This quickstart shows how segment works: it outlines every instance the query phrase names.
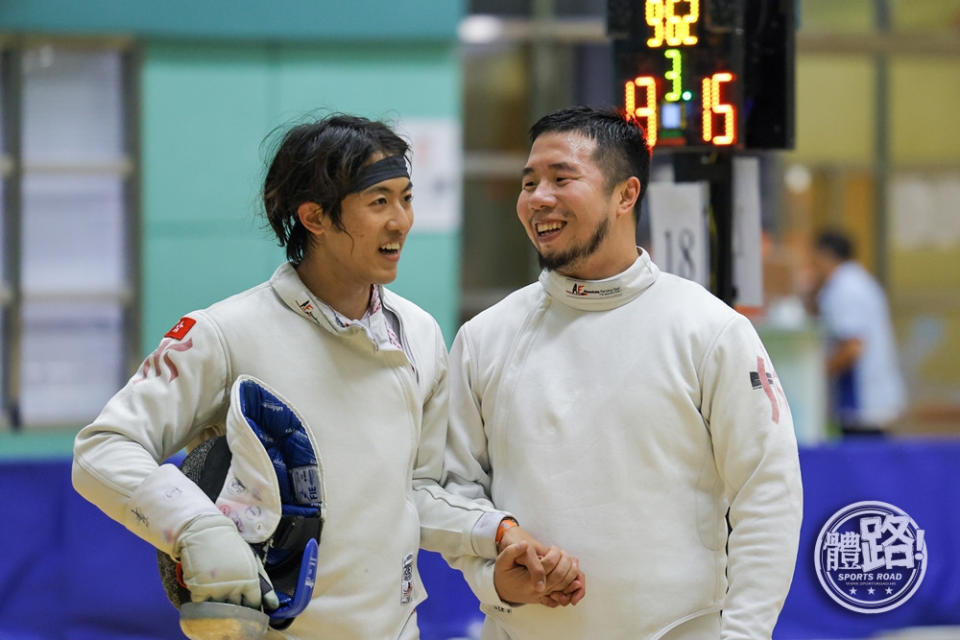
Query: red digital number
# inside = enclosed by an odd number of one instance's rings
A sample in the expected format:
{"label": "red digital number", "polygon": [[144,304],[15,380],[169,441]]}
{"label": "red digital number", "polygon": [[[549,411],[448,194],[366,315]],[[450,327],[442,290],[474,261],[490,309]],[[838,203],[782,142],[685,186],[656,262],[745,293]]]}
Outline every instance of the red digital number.
{"label": "red digital number", "polygon": [[[702,137],[704,141],[720,146],[732,145],[736,140],[736,111],[733,105],[721,101],[721,91],[722,85],[732,82],[734,78],[733,74],[728,72],[717,72],[710,77],[702,79]],[[714,116],[720,116],[722,123],[722,133],[714,132]]]}
{"label": "red digital number", "polygon": [[[656,145],[658,128],[658,107],[656,95],[656,82],[654,76],[639,76],[625,84],[625,111],[630,118],[636,119],[645,131],[648,147],[652,148]],[[641,102],[637,103],[639,97]]]}

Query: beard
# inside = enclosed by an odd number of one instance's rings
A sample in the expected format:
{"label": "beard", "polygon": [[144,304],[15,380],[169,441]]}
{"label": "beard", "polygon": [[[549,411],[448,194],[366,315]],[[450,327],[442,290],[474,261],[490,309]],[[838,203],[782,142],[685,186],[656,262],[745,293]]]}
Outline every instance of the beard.
{"label": "beard", "polygon": [[594,254],[609,231],[610,223],[609,219],[605,219],[598,223],[590,240],[583,244],[572,247],[558,254],[546,256],[538,251],[538,260],[540,268],[550,271],[561,269],[579,260]]}

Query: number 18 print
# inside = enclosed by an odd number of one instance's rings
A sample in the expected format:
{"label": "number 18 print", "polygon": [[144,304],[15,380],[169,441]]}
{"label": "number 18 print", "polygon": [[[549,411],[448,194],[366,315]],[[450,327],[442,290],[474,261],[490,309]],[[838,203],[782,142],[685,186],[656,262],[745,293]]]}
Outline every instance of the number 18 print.
{"label": "number 18 print", "polygon": [[651,218],[652,258],[661,270],[695,281],[705,286],[709,286],[708,239],[706,225],[709,196],[707,183],[654,183],[649,184],[648,193]]}

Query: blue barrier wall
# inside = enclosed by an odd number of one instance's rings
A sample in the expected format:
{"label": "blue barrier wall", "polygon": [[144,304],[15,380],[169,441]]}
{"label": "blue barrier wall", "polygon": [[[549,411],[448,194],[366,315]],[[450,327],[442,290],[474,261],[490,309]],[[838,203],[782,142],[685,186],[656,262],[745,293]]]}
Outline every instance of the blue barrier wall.
{"label": "blue barrier wall", "polygon": [[[960,625],[960,546],[957,542],[960,520],[960,442],[877,442],[840,444],[801,451],[805,495],[805,513],[798,564],[793,584],[774,637],[786,640],[821,638],[864,638],[879,631],[924,625]],[[70,484],[68,459],[0,462],[0,493],[7,508],[0,529],[0,640],[100,640],[181,639],[176,613],[163,594],[157,577],[155,551],[74,493]],[[926,531],[930,559],[924,581],[913,597],[901,607],[885,613],[866,615],[847,611],[828,598],[819,585],[813,567],[813,547],[821,526],[838,508],[862,500],[882,500],[902,508]],[[482,615],[459,573],[449,569],[438,555],[423,551],[418,562],[431,598],[419,609],[423,640],[467,637]]]}

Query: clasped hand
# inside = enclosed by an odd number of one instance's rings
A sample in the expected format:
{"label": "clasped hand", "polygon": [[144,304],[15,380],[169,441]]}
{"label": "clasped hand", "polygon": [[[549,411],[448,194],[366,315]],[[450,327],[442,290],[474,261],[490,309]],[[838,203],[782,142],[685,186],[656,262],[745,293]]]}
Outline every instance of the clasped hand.
{"label": "clasped hand", "polygon": [[539,603],[549,607],[575,605],[585,596],[585,579],[577,559],[556,546],[546,547],[521,527],[513,527],[505,533],[499,545],[500,552],[494,566],[494,585],[501,600],[514,604],[525,603]]}

